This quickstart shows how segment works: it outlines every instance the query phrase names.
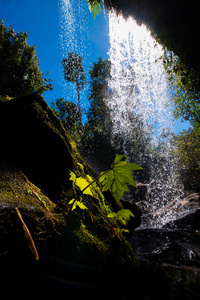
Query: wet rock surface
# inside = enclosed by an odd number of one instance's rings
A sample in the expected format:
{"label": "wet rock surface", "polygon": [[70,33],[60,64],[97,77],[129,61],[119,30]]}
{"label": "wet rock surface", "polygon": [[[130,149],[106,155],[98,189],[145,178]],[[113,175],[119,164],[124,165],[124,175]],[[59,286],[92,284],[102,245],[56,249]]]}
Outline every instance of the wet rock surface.
{"label": "wet rock surface", "polygon": [[[146,193],[146,198],[137,202],[143,213],[142,225],[136,229],[133,236],[130,240],[133,250],[140,263],[141,270],[144,270],[140,276],[143,283],[143,288],[147,290],[146,295],[147,299],[200,299],[200,207],[200,195],[197,193],[186,193],[180,190],[167,190],[167,194],[173,199],[167,203],[164,200],[162,203],[162,186],[159,190],[156,186],[151,186],[151,191],[157,191],[149,196]],[[154,207],[149,200],[153,201],[153,195],[160,201],[160,208],[157,202]],[[159,294],[159,290],[162,290],[162,294]],[[150,276],[147,278],[147,273]]]}
{"label": "wet rock surface", "polygon": [[162,229],[150,228],[152,229],[140,229],[136,230],[134,236],[130,241],[133,248],[134,252],[140,259],[152,261],[159,261],[179,266],[180,265],[185,265],[200,268],[200,233],[198,230],[194,230],[178,229],[174,230]]}
{"label": "wet rock surface", "polygon": [[[161,188],[153,183],[149,185],[141,185],[142,190],[135,199],[136,205],[122,200],[120,206],[130,209],[135,214],[135,219],[130,230],[131,235],[135,227],[140,225],[140,213],[139,206],[143,212],[143,219],[149,227],[154,224],[154,228],[145,228],[143,223],[134,233],[129,244],[116,230],[107,217],[106,205],[114,211],[119,210],[119,204],[115,203],[110,193],[99,194],[98,187],[95,191],[95,197],[89,196],[83,199],[88,207],[87,211],[70,212],[68,204],[69,171],[73,171],[79,176],[95,176],[94,170],[81,158],[72,141],[63,128],[59,121],[48,107],[42,97],[35,95],[13,100],[8,103],[2,103],[0,112],[1,136],[2,141],[0,165],[0,259],[1,273],[0,277],[2,293],[7,293],[9,298],[19,297],[23,299],[43,299],[51,297],[62,298],[78,296],[84,296],[91,300],[98,296],[122,300],[126,299],[146,300],[199,299],[200,293],[200,267],[199,198],[199,194],[187,195]],[[151,200],[147,196],[151,188],[152,195],[160,198],[163,192],[173,195],[170,203],[162,202],[162,206],[157,205],[152,209]],[[30,240],[25,233],[24,225],[17,215],[16,208],[18,208],[38,250],[40,260],[36,260],[30,248]],[[155,228],[155,223],[160,224],[160,228]],[[164,215],[169,216],[162,222]],[[170,218],[172,211],[174,216]]]}

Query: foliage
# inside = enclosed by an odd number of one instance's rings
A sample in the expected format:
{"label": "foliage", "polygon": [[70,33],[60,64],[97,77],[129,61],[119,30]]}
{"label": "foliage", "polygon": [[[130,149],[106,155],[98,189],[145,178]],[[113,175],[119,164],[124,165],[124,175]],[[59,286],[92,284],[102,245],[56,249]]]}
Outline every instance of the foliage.
{"label": "foliage", "polygon": [[92,12],[94,14],[94,18],[101,12],[103,8],[103,3],[105,7],[110,8],[111,6],[110,0],[85,0],[87,1],[90,12]]}
{"label": "foliage", "polygon": [[108,214],[108,218],[109,218],[118,223],[119,223],[119,225],[127,227],[128,223],[129,222],[131,217],[134,218],[135,218],[134,214],[128,209],[122,209],[117,212],[118,213],[113,212]]}
{"label": "foliage", "polygon": [[75,141],[76,142],[78,142],[79,138],[79,130],[80,132],[79,123],[79,116],[78,109],[77,105],[72,102],[68,101],[64,101],[63,97],[58,99],[56,99],[56,101],[51,103],[52,110],[56,113],[57,117],[61,120],[64,127],[70,134]]}
{"label": "foliage", "polygon": [[137,186],[133,178],[132,173],[133,170],[141,170],[142,168],[138,165],[134,163],[127,163],[126,156],[124,155],[119,155],[117,154],[113,163],[111,166],[111,169],[106,172],[101,173],[100,176],[99,180],[102,186],[102,190],[105,191],[111,188],[111,192],[112,194],[116,200],[120,200],[123,195],[125,191],[128,191],[128,188],[127,184],[129,184],[135,187],[137,187]]}
{"label": "foliage", "polygon": [[111,77],[110,73],[111,69],[111,62],[108,60],[104,60],[103,61],[101,57],[99,57],[97,62],[94,62],[92,66],[91,65],[89,73],[90,75],[90,80],[89,85],[90,83],[89,92],[89,96],[88,98],[90,102],[90,108],[87,115],[90,125],[91,125],[96,128],[104,125],[107,118],[108,112],[108,108],[106,104],[105,97],[106,99],[109,95],[108,79],[112,78]]}
{"label": "foliage", "polygon": [[92,12],[94,15],[94,19],[96,15],[100,15],[99,14],[102,10],[102,1],[100,0],[94,0],[90,1],[92,0],[87,0],[88,5],[90,12]]}
{"label": "foliage", "polygon": [[[98,177],[93,180],[89,175],[87,179],[80,177],[76,177],[75,173],[70,172],[70,179],[73,183],[73,187],[75,198],[71,199],[68,204],[72,206],[71,211],[78,207],[83,210],[88,209],[83,202],[82,196],[85,194],[92,196],[94,196],[90,187],[92,185],[98,180],[101,185],[103,191],[110,190],[114,198],[118,201],[120,200],[124,193],[124,192],[128,190],[127,183],[137,188],[137,186],[133,178],[132,171],[135,170],[141,170],[141,167],[134,163],[127,163],[126,156],[116,154],[115,159],[110,169],[106,171],[101,173]],[[116,230],[117,236],[121,232],[129,233],[130,230],[126,229],[131,218],[135,218],[134,214],[128,209],[120,209],[117,213],[113,212],[108,212],[107,217],[113,221],[117,226]],[[76,190],[77,186],[80,190],[80,194],[77,194]],[[89,180],[90,182],[88,185]]]}
{"label": "foliage", "polygon": [[50,79],[43,78],[43,75],[39,68],[39,61],[36,54],[36,46],[32,46],[28,45],[27,41],[28,37],[28,32],[15,32],[12,27],[5,27],[3,20],[0,23],[0,94],[3,96],[15,97],[20,96],[35,92],[42,94],[44,92],[48,90],[52,90],[53,88],[52,84]]}
{"label": "foliage", "polygon": [[106,191],[110,189],[113,196],[116,200],[120,200],[123,195],[125,191],[128,191],[128,184],[133,185],[131,186],[137,187],[137,186],[133,178],[132,171],[137,170],[142,170],[142,167],[134,163],[128,163],[125,155],[120,155],[116,154],[115,159],[110,169],[102,173],[97,177],[92,182],[90,177],[89,180],[91,181],[88,185],[88,181],[82,177],[76,178],[76,175],[72,172],[70,172],[70,180],[73,181],[73,187],[78,186],[83,194],[87,194],[93,196],[90,186],[95,182],[96,182],[98,179],[102,187],[102,191]]}
{"label": "foliage", "polygon": [[96,165],[106,169],[110,164],[114,157],[114,150],[111,144],[111,128],[112,124],[110,116],[110,110],[107,104],[107,99],[111,92],[108,85],[108,81],[111,77],[110,72],[111,68],[111,64],[109,60],[104,60],[100,57],[90,68],[89,75],[90,73],[89,89],[88,98],[90,102],[90,106],[87,115],[88,122],[84,125],[84,135],[82,141],[82,151],[86,157],[88,152],[90,157],[94,161]]}
{"label": "foliage", "polygon": [[185,189],[192,190],[199,192],[200,190],[199,184],[200,176],[200,126],[196,122],[193,129],[185,130],[174,138],[175,148],[173,153],[175,162],[176,162],[178,171],[179,171],[180,177],[184,185]]}
{"label": "foliage", "polygon": [[174,157],[174,161],[177,166],[177,170],[179,175],[179,179],[183,184],[185,189],[189,190],[200,191],[199,185],[200,175],[200,90],[199,86],[200,80],[200,76],[198,72],[192,68],[185,65],[180,58],[176,56],[171,52],[165,51],[163,58],[164,65],[167,72],[170,84],[174,91],[174,96],[173,100],[175,105],[174,116],[177,118],[181,118],[190,122],[193,127],[183,131],[172,139],[174,145],[174,149],[172,153]]}
{"label": "foliage", "polygon": [[[74,172],[70,172],[70,178],[69,180],[73,182],[73,187],[75,196],[76,197],[71,200],[70,200],[68,204],[72,205],[72,212],[78,206],[79,208],[83,210],[87,209],[87,208],[84,204],[82,200],[82,193],[85,194],[93,196],[91,189],[88,186],[88,182],[85,178],[79,177],[77,178]],[[84,191],[78,195],[80,196],[78,197],[75,191],[76,186],[77,187],[81,190],[79,191]]]}
{"label": "foliage", "polygon": [[200,125],[200,89],[199,85],[200,81],[200,75],[197,71],[192,68],[188,68],[181,60],[180,58],[176,56],[171,52],[165,51],[163,58],[162,56],[165,69],[168,74],[168,78],[173,89],[175,94],[173,99],[175,104],[174,116],[178,118],[180,117],[192,123],[197,121]]}
{"label": "foliage", "polygon": [[64,70],[64,77],[66,80],[67,81],[76,84],[76,87],[78,95],[78,103],[79,119],[80,125],[79,123],[80,127],[82,123],[82,117],[80,101],[80,91],[84,88],[86,81],[86,77],[83,65],[83,60],[81,56],[74,52],[70,52],[68,55],[68,57],[63,59],[62,62],[62,63]]}

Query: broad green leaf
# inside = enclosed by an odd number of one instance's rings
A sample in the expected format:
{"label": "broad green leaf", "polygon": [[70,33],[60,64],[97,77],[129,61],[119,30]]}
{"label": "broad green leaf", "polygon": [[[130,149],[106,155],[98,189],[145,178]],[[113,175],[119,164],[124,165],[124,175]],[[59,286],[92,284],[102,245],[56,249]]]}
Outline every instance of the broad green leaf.
{"label": "broad green leaf", "polygon": [[117,213],[113,212],[108,214],[108,218],[113,219],[115,219],[120,223],[125,226],[127,226],[128,222],[129,222],[131,217],[135,218],[134,214],[128,209],[121,209],[123,210],[119,210]]}
{"label": "broad green leaf", "polygon": [[118,217],[117,213],[116,213],[112,212],[114,213],[110,213],[106,216],[109,218],[113,219],[114,218],[118,218]]}
{"label": "broad green leaf", "polygon": [[68,204],[73,204],[71,211],[72,209],[72,211],[76,209],[77,205],[80,209],[84,210],[88,208],[80,201],[73,199],[71,200],[70,200]]}
{"label": "broad green leaf", "polygon": [[[92,179],[89,175],[88,178],[89,176],[88,180],[89,179],[88,181],[84,178],[80,177],[77,178],[75,173],[71,171],[70,172],[70,176],[69,180],[74,182],[73,183],[73,184],[79,187],[81,191],[87,187],[89,183],[87,182],[89,181],[90,183],[90,178],[92,181]],[[93,196],[92,192],[89,186],[83,193],[83,194],[87,194]]]}
{"label": "broad green leaf", "polygon": [[76,207],[77,205],[80,209],[84,210],[88,209],[82,202],[78,201],[76,201]]}
{"label": "broad green leaf", "polygon": [[119,211],[117,212],[119,213],[117,213],[120,219],[123,220],[124,225],[127,225],[130,220],[131,217],[135,218],[134,214],[128,209],[123,209]]}
{"label": "broad green leaf", "polygon": [[[87,180],[85,178],[79,177],[80,178],[76,178],[76,184],[80,189],[81,191],[85,189],[88,185],[89,184]],[[83,193],[84,194],[90,195],[93,196],[92,192],[89,186]]]}
{"label": "broad green leaf", "polygon": [[134,214],[128,209],[122,209],[118,211],[117,214],[126,218],[126,217],[130,217],[128,218],[132,217],[135,218]]}
{"label": "broad green leaf", "polygon": [[75,185],[76,183],[76,176],[74,172],[70,171],[70,177],[69,179],[71,182],[72,180]]}
{"label": "broad green leaf", "polygon": [[102,183],[102,191],[104,191],[108,190],[111,186],[113,182],[113,173],[111,169],[110,171],[104,174],[104,173],[102,173],[99,175],[103,174],[99,179],[99,182]]}
{"label": "broad green leaf", "polygon": [[133,185],[131,186],[137,187],[137,186],[133,178],[132,171],[136,170],[140,170],[143,168],[138,165],[134,163],[127,163],[126,156],[117,154],[115,158],[114,162],[111,166],[111,169],[105,173],[101,173],[102,176],[98,179],[102,185],[102,190],[105,191],[109,189],[110,188],[112,193],[116,200],[120,200],[123,195],[125,191],[128,191],[128,184]]}
{"label": "broad green leaf", "polygon": [[118,164],[122,165],[127,164],[126,157],[128,157],[124,155],[120,155],[116,154],[115,159],[112,165],[111,166],[112,169],[114,165],[118,165]]}

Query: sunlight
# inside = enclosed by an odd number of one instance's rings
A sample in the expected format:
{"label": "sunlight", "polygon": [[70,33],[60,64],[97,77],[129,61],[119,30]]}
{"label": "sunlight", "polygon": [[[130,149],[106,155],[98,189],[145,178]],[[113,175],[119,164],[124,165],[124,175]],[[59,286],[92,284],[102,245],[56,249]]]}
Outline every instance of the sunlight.
{"label": "sunlight", "polygon": [[163,54],[163,47],[152,37],[150,32],[145,25],[138,25],[136,21],[132,18],[124,19],[122,15],[118,16],[112,12],[109,16],[109,27],[110,47],[109,54],[112,64],[112,68],[111,72],[112,76],[110,83],[111,88],[115,91],[115,99],[108,104],[113,108],[113,101],[116,108],[117,106],[116,114],[113,118],[118,121],[116,123],[116,130],[122,130],[126,131],[133,127],[129,123],[129,119],[126,120],[120,116],[130,115],[137,106],[137,113],[141,115],[143,119],[143,123],[148,125],[153,126],[155,139],[161,134],[163,128],[172,128],[173,122],[172,111],[167,104],[171,96],[168,87],[168,83],[166,73],[162,61],[160,58]]}
{"label": "sunlight", "polygon": [[[130,17],[126,19],[121,15],[117,16],[116,17],[115,13],[111,12],[110,15],[111,24],[110,25],[111,30],[115,28],[116,35],[122,40],[126,41],[130,39],[130,35],[133,35],[135,44],[136,44],[142,40],[148,43],[152,43],[152,38],[150,30],[144,25],[138,25],[136,21],[132,18]],[[130,29],[131,27],[131,31],[130,33]],[[156,43],[154,40],[154,44]]]}

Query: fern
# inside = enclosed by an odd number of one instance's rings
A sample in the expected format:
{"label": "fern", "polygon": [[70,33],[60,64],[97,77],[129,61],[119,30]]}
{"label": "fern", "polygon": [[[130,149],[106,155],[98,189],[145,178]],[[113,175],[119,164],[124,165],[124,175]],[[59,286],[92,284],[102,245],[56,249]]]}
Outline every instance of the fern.
{"label": "fern", "polygon": [[102,1],[100,0],[87,0],[88,5],[90,12],[92,12],[94,16],[94,18],[98,15],[99,15],[102,10]]}

